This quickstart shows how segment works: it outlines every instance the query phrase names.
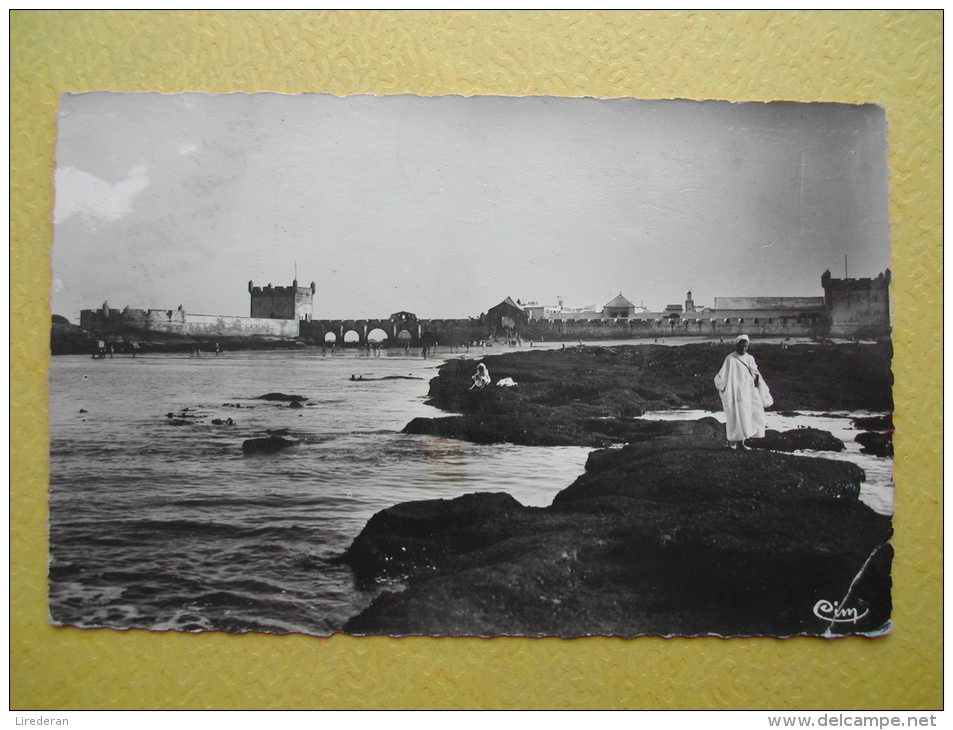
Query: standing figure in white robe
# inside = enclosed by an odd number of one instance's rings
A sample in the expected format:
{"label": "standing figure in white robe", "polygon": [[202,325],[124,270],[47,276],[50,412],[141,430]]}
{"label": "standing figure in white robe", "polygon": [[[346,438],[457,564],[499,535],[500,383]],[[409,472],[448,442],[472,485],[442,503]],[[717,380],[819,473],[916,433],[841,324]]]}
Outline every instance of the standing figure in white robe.
{"label": "standing figure in white robe", "polygon": [[747,449],[743,441],[749,438],[763,438],[765,434],[765,409],[774,403],[767,385],[758,370],[755,360],[747,351],[750,340],[747,335],[741,335],[735,339],[735,350],[726,357],[720,370],[713,380],[719,392],[726,417],[727,439],[731,448]]}

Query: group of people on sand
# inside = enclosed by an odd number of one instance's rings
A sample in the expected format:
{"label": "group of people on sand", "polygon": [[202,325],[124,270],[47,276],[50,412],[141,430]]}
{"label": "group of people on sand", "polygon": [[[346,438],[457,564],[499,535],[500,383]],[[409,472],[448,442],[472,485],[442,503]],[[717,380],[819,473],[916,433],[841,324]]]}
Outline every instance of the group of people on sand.
{"label": "group of people on sand", "polygon": [[[96,348],[92,355],[92,359],[99,359],[114,358],[117,345],[112,341],[97,340]],[[142,352],[139,341],[127,340],[128,347],[126,348],[133,359]],[[189,357],[201,357],[201,350],[199,344],[189,344]],[[220,356],[223,351],[219,342],[215,342],[210,349],[216,356]],[[122,348],[122,341],[118,346]]]}
{"label": "group of people on sand", "polygon": [[[92,355],[92,359],[99,359],[114,358],[116,347],[113,341],[107,342],[103,340],[97,340],[96,349]],[[140,351],[140,346],[138,342],[134,341],[129,341],[129,351],[134,359]]]}
{"label": "group of people on sand", "polygon": [[[719,394],[726,417],[726,432],[729,448],[747,450],[746,440],[752,438],[763,438],[765,434],[765,408],[773,406],[774,400],[753,356],[748,353],[750,337],[742,333],[734,339],[734,350],[725,357],[721,368],[714,378],[714,384]],[[481,390],[492,382],[486,365],[479,363],[468,390]]]}

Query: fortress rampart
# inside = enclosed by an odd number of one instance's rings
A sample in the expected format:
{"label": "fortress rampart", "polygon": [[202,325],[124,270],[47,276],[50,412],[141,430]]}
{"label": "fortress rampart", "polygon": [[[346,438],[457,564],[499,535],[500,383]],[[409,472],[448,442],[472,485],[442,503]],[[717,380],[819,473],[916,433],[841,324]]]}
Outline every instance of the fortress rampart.
{"label": "fortress rampart", "polygon": [[290,320],[195,314],[187,313],[181,309],[171,310],[141,309],[117,309],[106,307],[94,310],[81,311],[80,326],[93,332],[106,334],[133,333],[146,334],[150,332],[193,337],[267,336],[282,337],[297,337],[299,333],[298,321]]}
{"label": "fortress rampart", "polygon": [[841,279],[833,279],[827,270],[822,277],[822,283],[825,293],[825,305],[830,314],[831,322],[830,335],[835,336],[851,336],[882,337],[890,335],[890,313],[889,286],[892,272],[888,269],[875,278]]}
{"label": "fortress rampart", "polygon": [[742,316],[750,313],[732,312],[730,316],[705,319],[691,318],[674,320],[666,319],[532,319],[510,332],[493,328],[486,322],[475,319],[419,319],[408,327],[397,327],[389,320],[315,320],[301,323],[301,335],[316,342],[333,342],[337,344],[363,344],[374,339],[373,332],[377,330],[377,340],[383,332],[389,345],[406,343],[412,346],[434,343],[456,345],[493,338],[506,339],[517,336],[526,341],[620,340],[671,336],[734,337],[741,330],[752,336],[819,337],[827,334],[828,326],[825,316],[779,318]]}
{"label": "fortress rampart", "polygon": [[890,269],[873,279],[833,279],[828,270],[820,277],[825,297],[716,297],[714,309],[695,310],[689,295],[685,310],[677,306],[658,313],[642,312],[638,316],[566,317],[558,313],[549,318],[529,317],[528,311],[508,298],[476,319],[418,319],[414,313],[403,311],[378,319],[313,319],[311,315],[315,284],[300,288],[296,279],[290,287],[255,287],[249,282],[252,317],[187,314],[181,306],[174,310],[111,308],[106,303],[98,310],[82,310],[80,324],[85,329],[102,334],[158,332],[169,334],[201,337],[266,336],[309,339],[316,342],[361,345],[384,341],[393,346],[434,344],[457,345],[493,338],[545,341],[617,340],[674,336],[732,337],[743,331],[751,336],[814,337],[888,337],[890,333],[889,300]]}

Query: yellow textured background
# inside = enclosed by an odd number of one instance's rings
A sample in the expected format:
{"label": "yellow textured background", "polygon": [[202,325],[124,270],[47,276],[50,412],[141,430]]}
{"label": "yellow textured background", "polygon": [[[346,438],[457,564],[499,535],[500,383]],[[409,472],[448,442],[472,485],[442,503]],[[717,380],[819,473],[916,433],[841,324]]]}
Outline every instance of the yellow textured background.
{"label": "yellow textured background", "polygon": [[[14,709],[474,708],[931,709],[941,707],[941,341],[941,23],[940,11],[757,12],[279,11],[14,11],[11,16],[12,198],[11,704]],[[887,109],[890,148],[897,445],[894,634],[881,640],[753,639],[406,639],[162,633],[54,628],[46,624],[47,391],[52,181],[58,93],[97,89],[387,93],[529,94],[882,102]]]}

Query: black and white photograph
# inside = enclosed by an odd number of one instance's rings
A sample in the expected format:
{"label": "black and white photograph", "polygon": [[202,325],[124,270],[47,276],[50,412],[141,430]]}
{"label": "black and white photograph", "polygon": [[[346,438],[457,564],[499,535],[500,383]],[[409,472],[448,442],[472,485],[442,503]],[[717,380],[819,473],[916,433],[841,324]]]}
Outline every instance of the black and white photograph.
{"label": "black and white photograph", "polygon": [[167,631],[327,635],[580,637],[585,636],[882,636],[890,632],[893,492],[889,181],[886,114],[878,104],[607,98],[229,93],[127,93],[98,91],[60,96],[54,182],[50,372],[49,621],[56,626]]}

